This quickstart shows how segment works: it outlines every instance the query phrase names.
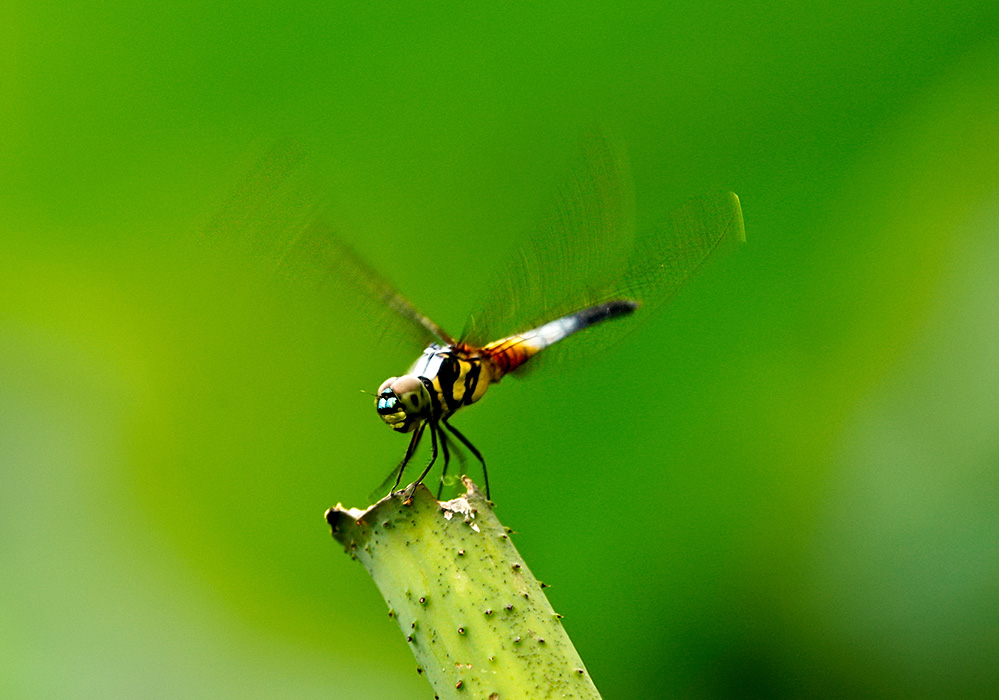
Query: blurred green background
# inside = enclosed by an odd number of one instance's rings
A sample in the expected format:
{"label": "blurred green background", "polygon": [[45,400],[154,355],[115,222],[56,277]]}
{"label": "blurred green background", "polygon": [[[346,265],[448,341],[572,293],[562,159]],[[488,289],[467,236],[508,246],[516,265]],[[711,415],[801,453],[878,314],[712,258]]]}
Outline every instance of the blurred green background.
{"label": "blurred green background", "polygon": [[731,188],[742,197],[749,244],[700,276],[673,304],[608,354],[500,386],[458,423],[489,458],[498,511],[533,570],[542,580],[605,698],[984,698],[999,693],[999,4],[969,3],[516,3],[491,6],[404,4],[6,3],[0,10],[0,691],[4,698],[428,698],[432,695],[371,581],[333,542],[321,515],[334,502],[359,507],[404,449],[362,394],[410,362],[368,342],[371,318],[313,294],[267,296],[266,271],[251,257],[213,255],[200,232],[267,143],[290,138],[308,152],[332,204],[337,230],[444,327],[460,328],[481,285],[505,263],[496,240],[530,227],[582,132],[598,123],[613,124],[629,147],[640,227],[648,228],[689,195]]}

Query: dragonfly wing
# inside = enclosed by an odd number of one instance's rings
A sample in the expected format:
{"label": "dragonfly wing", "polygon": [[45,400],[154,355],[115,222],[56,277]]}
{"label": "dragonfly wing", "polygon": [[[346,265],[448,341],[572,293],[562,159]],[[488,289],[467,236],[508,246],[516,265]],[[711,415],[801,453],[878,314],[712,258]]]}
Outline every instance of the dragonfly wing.
{"label": "dragonfly wing", "polygon": [[320,218],[310,222],[294,241],[281,261],[282,268],[287,271],[305,272],[306,277],[311,276],[312,271],[319,271],[323,280],[335,284],[345,284],[360,294],[362,298],[393,311],[411,324],[410,330],[417,332],[421,349],[433,341],[452,346],[456,341],[427,316],[423,314],[401,295],[395,287],[379,274],[345,242],[334,234],[329,224]]}
{"label": "dragonfly wing", "polygon": [[640,305],[633,315],[588,329],[553,346],[523,366],[529,373],[550,364],[559,362],[569,354],[573,356],[595,354],[617,343],[673,298],[703,266],[719,254],[736,248],[746,240],[740,202],[734,193],[728,193],[691,200],[668,216],[659,225],[636,239],[629,266],[617,281],[603,288],[597,299],[624,299],[636,302]]}
{"label": "dragonfly wing", "polygon": [[386,335],[401,341],[408,353],[417,354],[431,342],[449,342],[449,336],[403,297],[394,286],[380,275],[336,234],[325,216],[325,200],[315,183],[320,180],[302,153],[291,145],[283,144],[272,149],[254,165],[233,190],[208,225],[206,237],[211,245],[240,249],[239,253],[263,260],[264,266],[272,270],[276,281],[315,288],[325,295],[332,294],[331,308],[363,309],[366,318],[375,318]]}
{"label": "dragonfly wing", "polygon": [[511,259],[467,323],[462,339],[479,346],[506,336],[531,329],[568,314],[610,299],[608,293],[626,270],[633,245],[634,209],[630,175],[624,150],[614,136],[601,132],[586,135],[569,165],[568,176],[556,190],[553,205],[527,234]]}
{"label": "dragonfly wing", "polygon": [[677,293],[714,253],[733,249],[746,240],[741,207],[737,194],[727,192],[716,196],[693,199],[671,214],[657,227],[637,240],[628,269],[615,292],[641,302],[647,312],[659,307]]}
{"label": "dragonfly wing", "polygon": [[[554,209],[531,235],[481,311],[471,317],[465,332],[473,344],[482,344],[531,329],[571,313],[616,300],[638,301],[642,306],[634,317],[650,317],[652,311],[669,300],[716,251],[727,249],[744,240],[742,214],[737,196],[731,193],[691,201],[639,237],[634,234],[634,209],[631,181],[624,151],[616,139],[601,134],[587,138],[570,168],[568,181],[559,189]],[[552,346],[517,371],[532,370],[570,353],[590,353],[615,343],[635,327],[635,318],[626,318],[584,331]]]}

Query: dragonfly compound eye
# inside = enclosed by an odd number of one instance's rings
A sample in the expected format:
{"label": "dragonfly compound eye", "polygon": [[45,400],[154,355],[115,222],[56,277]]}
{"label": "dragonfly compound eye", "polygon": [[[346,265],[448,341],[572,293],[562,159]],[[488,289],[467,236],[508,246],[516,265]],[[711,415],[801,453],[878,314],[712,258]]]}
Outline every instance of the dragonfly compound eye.
{"label": "dragonfly compound eye", "polygon": [[415,428],[425,416],[425,412],[429,409],[430,403],[425,387],[417,378],[408,376],[400,378],[394,378],[383,383],[376,400],[376,409],[383,421],[395,430],[401,432],[409,432]]}

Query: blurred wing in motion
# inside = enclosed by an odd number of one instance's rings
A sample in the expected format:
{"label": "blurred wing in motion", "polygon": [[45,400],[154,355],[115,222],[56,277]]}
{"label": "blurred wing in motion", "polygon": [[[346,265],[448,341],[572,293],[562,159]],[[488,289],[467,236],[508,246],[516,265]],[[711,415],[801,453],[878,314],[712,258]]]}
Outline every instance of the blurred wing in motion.
{"label": "blurred wing in motion", "polygon": [[606,133],[587,134],[569,167],[568,176],[556,191],[552,207],[520,241],[509,262],[469,318],[461,339],[477,346],[539,326],[549,321],[613,298],[614,283],[624,274],[633,245],[634,215],[630,176],[623,149]]}
{"label": "blurred wing in motion", "polygon": [[640,301],[648,311],[658,308],[676,294],[699,268],[717,251],[731,250],[746,241],[741,206],[736,194],[728,192],[713,196],[692,200],[671,214],[651,232],[637,240],[627,272],[621,279],[615,293]]}
{"label": "blurred wing in motion", "polygon": [[362,311],[365,319],[375,319],[361,333],[381,330],[384,340],[392,339],[410,355],[416,356],[431,342],[452,343],[453,339],[405,299],[392,284],[381,276],[335,233],[323,214],[326,205],[315,184],[319,181],[303,154],[283,143],[262,157],[229,196],[207,227],[208,243],[228,247],[262,260],[264,265],[272,269],[276,280],[295,286],[311,287],[330,297],[330,312],[335,313],[338,308]]}
{"label": "blurred wing in motion", "polygon": [[[476,346],[532,328],[565,315],[614,300],[629,299],[642,305],[637,314],[644,317],[673,297],[713,253],[745,241],[740,201],[733,192],[691,201],[667,217],[663,223],[639,237],[634,234],[633,194],[624,150],[613,137],[601,133],[587,137],[570,167],[568,180],[558,191],[554,207],[536,230],[532,231],[513,262],[490,291],[486,302],[470,317],[462,339]],[[591,352],[617,342],[634,328],[634,317],[614,321],[561,341],[523,367],[531,369],[569,352]]]}

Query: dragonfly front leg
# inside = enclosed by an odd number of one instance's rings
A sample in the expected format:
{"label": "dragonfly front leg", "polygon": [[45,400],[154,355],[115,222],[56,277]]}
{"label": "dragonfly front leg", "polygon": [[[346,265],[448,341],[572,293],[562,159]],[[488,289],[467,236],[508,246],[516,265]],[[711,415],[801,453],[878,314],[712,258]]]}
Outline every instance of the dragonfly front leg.
{"label": "dragonfly front leg", "polygon": [[426,423],[419,426],[414,433],[403,460],[397,468],[397,475],[392,490],[395,491],[399,487],[405,467],[415,453],[421,438]]}
{"label": "dragonfly front leg", "polygon": [[408,487],[405,500],[411,499],[415,487],[421,483],[429,472],[436,460],[438,455],[438,449],[437,436],[439,428],[435,420],[430,419],[423,425],[429,425],[430,429],[432,452],[431,459],[418,478]]}

